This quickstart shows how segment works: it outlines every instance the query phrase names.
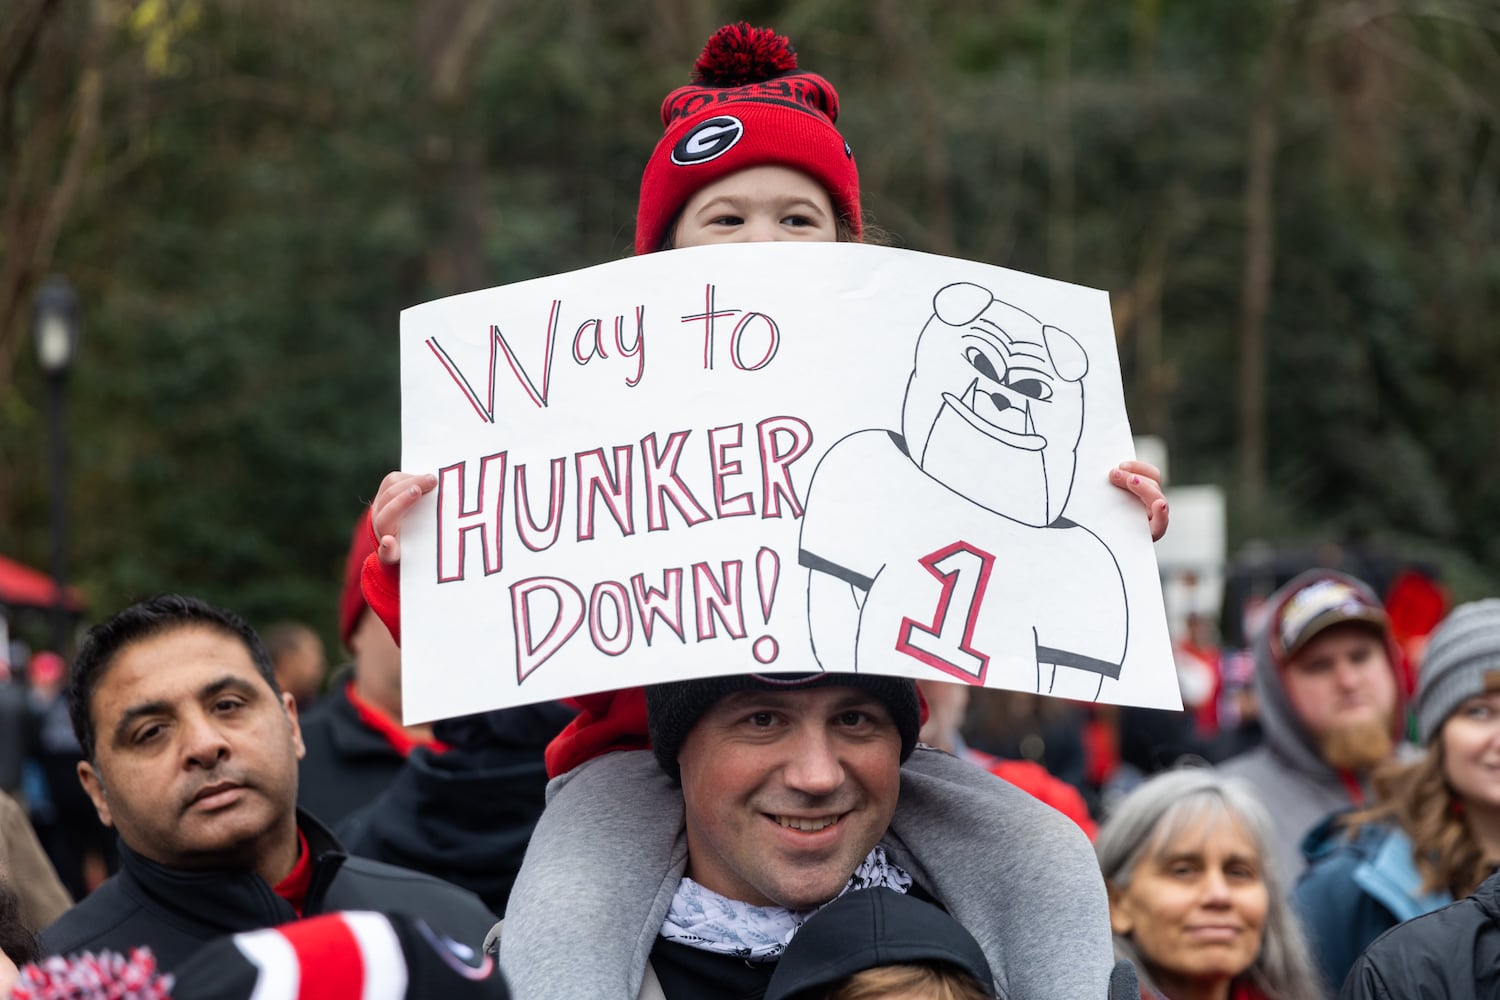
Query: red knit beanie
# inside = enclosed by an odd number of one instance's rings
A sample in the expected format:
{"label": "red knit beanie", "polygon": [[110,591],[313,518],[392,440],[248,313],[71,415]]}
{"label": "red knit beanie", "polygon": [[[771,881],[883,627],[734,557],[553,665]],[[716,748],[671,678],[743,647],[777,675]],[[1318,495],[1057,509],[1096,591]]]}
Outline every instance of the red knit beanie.
{"label": "red knit beanie", "polygon": [[709,40],[694,66],[691,84],[672,91],[660,109],[666,131],[649,160],[642,179],[636,229],[636,254],[658,251],[670,227],[689,199],[700,189],[738,171],[754,166],[779,165],[807,173],[827,191],[835,209],[857,237],[861,231],[859,184],[853,152],[834,126],[838,115],[838,96],[832,85],[819,75],[797,70],[797,57],[787,38],[742,22],[721,27]]}
{"label": "red knit beanie", "polygon": [[361,587],[361,575],[366,558],[376,551],[376,542],[372,527],[370,510],[368,506],[362,513],[354,529],[346,559],[344,578],[339,607],[339,621],[340,637],[345,648],[350,649],[350,638],[367,606]]}

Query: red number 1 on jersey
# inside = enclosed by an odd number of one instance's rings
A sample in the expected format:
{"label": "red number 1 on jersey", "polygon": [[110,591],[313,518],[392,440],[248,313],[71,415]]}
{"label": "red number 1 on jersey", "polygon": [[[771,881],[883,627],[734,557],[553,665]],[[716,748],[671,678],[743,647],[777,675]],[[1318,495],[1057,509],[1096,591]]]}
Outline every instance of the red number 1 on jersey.
{"label": "red number 1 on jersey", "polygon": [[898,651],[971,684],[983,685],[990,656],[973,648],[971,642],[995,557],[960,540],[923,558],[918,561],[934,577],[940,581],[942,589],[932,623],[924,625],[908,617],[903,618],[896,642]]}

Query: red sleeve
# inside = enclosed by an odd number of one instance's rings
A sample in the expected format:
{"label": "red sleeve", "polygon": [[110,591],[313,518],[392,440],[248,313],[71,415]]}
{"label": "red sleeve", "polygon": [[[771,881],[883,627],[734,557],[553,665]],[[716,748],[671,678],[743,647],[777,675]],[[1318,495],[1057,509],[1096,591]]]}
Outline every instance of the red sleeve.
{"label": "red sleeve", "polygon": [[381,562],[377,553],[371,553],[364,562],[361,575],[361,589],[368,605],[387,627],[396,643],[400,645],[400,580],[399,567]]}
{"label": "red sleeve", "polygon": [[545,756],[548,778],[555,777],[592,758],[612,751],[646,749],[650,747],[644,688],[636,687],[614,691],[600,692],[569,699],[580,707],[580,712],[547,747]]}

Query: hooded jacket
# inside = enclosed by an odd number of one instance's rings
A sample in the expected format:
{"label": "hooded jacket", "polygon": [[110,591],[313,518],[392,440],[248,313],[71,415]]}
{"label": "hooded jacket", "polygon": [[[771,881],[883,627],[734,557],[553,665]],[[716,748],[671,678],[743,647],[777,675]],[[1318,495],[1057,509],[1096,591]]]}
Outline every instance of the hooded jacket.
{"label": "hooded jacket", "polygon": [[[107,949],[127,955],[134,946],[149,946],[163,971],[170,971],[210,940],[223,935],[274,926],[299,919],[297,911],[252,870],[182,870],[148,860],[120,842],[121,870],[40,934],[43,951],[56,956]],[[399,911],[423,918],[432,928],[477,950],[494,918],[473,894],[429,876],[364,859],[349,857],[330,831],[306,813],[298,811],[298,825],[306,839],[314,867],[300,917],[339,910]]]}
{"label": "hooded jacket", "polygon": [[[1367,776],[1338,771],[1325,761],[1313,737],[1292,708],[1284,683],[1284,662],[1273,652],[1272,633],[1289,598],[1318,579],[1335,579],[1359,590],[1378,606],[1380,601],[1368,584],[1332,570],[1313,570],[1298,576],[1274,593],[1268,603],[1267,627],[1261,629],[1254,646],[1254,686],[1265,743],[1220,765],[1224,773],[1248,780],[1275,821],[1280,838],[1274,845],[1277,863],[1287,883],[1293,883],[1306,865],[1299,846],[1308,832],[1331,813],[1365,802]],[[1401,655],[1386,632],[1386,650],[1394,671]],[[1394,725],[1404,716],[1399,682]]]}
{"label": "hooded jacket", "polygon": [[1339,996],[1341,1000],[1476,1000],[1500,996],[1500,872],[1484,881],[1473,895],[1436,911],[1401,924],[1377,938],[1353,966]]}
{"label": "hooded jacket", "polygon": [[[1020,790],[945,752],[919,746],[901,770],[901,788],[895,815],[881,843],[889,859],[907,871],[979,942],[1006,1000],[1075,1000],[1106,997],[1114,964],[1105,886],[1088,839],[1071,820]],[[646,979],[648,959],[688,862],[682,794],[648,751],[625,751],[594,758],[554,780],[511,897],[500,948],[501,964],[515,994],[528,1000],[636,1000]]]}
{"label": "hooded jacket", "polygon": [[548,743],[574,714],[555,701],[440,721],[434,725],[434,735],[451,748],[439,755],[419,746],[389,788],[373,804],[349,816],[337,829],[351,853],[433,875],[475,892],[491,910],[502,915],[532,831],[542,811],[547,778],[542,755]]}

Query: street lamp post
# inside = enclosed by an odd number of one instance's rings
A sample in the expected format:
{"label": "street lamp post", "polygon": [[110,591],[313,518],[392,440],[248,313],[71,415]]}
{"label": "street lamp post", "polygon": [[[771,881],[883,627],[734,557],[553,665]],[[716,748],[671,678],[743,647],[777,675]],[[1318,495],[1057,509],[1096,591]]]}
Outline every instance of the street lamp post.
{"label": "street lamp post", "polygon": [[50,511],[52,574],[56,590],[52,612],[53,649],[60,655],[68,657],[67,640],[68,631],[66,601],[67,499],[66,382],[76,357],[80,339],[79,307],[76,294],[65,278],[54,276],[46,281],[36,295],[33,313],[33,332],[38,361],[48,380],[48,434],[50,481]]}

